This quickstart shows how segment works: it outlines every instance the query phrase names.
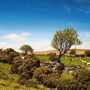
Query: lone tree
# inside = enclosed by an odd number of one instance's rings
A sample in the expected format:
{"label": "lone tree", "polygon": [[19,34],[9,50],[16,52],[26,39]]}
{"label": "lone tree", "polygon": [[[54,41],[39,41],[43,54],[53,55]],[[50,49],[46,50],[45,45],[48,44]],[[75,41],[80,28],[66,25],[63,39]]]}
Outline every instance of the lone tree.
{"label": "lone tree", "polygon": [[21,49],[24,53],[25,54],[29,53],[28,52],[32,53],[33,51],[32,47],[29,45],[23,45],[20,47],[20,51]]}
{"label": "lone tree", "polygon": [[71,46],[76,44],[76,45],[80,44],[80,40],[79,40],[77,32],[72,28],[65,28],[62,30],[55,31],[57,32],[55,33],[51,44],[53,48],[57,49],[59,52],[59,54],[57,58],[57,62],[60,63],[61,63],[60,59],[71,47]]}

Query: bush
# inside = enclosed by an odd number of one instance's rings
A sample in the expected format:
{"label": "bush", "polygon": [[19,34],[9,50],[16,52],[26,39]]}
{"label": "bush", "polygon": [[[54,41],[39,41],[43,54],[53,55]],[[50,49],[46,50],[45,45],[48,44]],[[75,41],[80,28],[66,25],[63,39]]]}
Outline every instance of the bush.
{"label": "bush", "polygon": [[59,81],[57,85],[57,90],[81,90],[81,86],[79,84],[77,80],[73,79],[63,79]]}
{"label": "bush", "polygon": [[86,56],[90,56],[90,50],[86,50],[85,52]]}
{"label": "bush", "polygon": [[46,86],[50,88],[56,88],[59,80],[60,78],[60,74],[56,73],[52,73],[48,75],[44,78],[44,83],[43,81],[44,86]]}
{"label": "bush", "polygon": [[7,63],[11,64],[14,58],[18,56],[19,56],[19,52],[18,54],[14,49],[8,48],[10,49],[5,49],[1,51],[0,52],[0,62]]}
{"label": "bush", "polygon": [[37,83],[36,81],[31,79],[32,80],[28,80],[24,78],[21,79],[17,81],[19,82],[17,82],[18,84],[25,85],[27,87],[38,88]]}
{"label": "bush", "polygon": [[19,69],[19,73],[25,73],[29,75],[29,77],[32,77],[33,76],[33,72],[36,68],[40,66],[40,62],[39,59],[38,59],[33,55],[25,57],[25,61],[24,59],[21,65],[20,67],[19,65],[18,71]]}
{"label": "bush", "polygon": [[49,54],[48,54],[50,62],[51,61],[56,61],[57,60],[57,56],[56,53],[51,53]]}
{"label": "bush", "polygon": [[84,69],[80,69],[76,71],[73,73],[73,75],[80,83],[84,83],[90,81],[90,70]]}
{"label": "bush", "polygon": [[18,68],[20,68],[18,67],[22,65],[22,59],[19,57],[15,57],[13,62],[12,63],[11,68],[11,72],[15,74],[20,73]]}
{"label": "bush", "polygon": [[1,71],[0,72],[0,79],[3,79],[8,80],[9,79],[8,75],[7,75]]}
{"label": "bush", "polygon": [[[26,85],[27,81],[28,80],[33,77],[33,73],[36,68],[40,66],[40,62],[38,58],[35,57],[35,55],[26,55],[24,59],[22,59],[19,57],[13,58],[15,59],[12,64],[11,67],[11,71],[12,73],[16,73],[20,74],[20,76],[18,80],[18,83],[24,85]],[[28,86],[30,85],[32,84],[28,84]]]}
{"label": "bush", "polygon": [[33,72],[34,76],[38,81],[38,82],[43,83],[44,79],[44,77],[45,79],[47,75],[52,73],[53,72],[50,68],[42,66],[42,67],[37,68],[34,72],[34,74]]}
{"label": "bush", "polygon": [[90,81],[90,70],[88,70],[84,68],[83,69],[77,70],[73,73],[73,75],[78,81],[81,85],[82,90],[89,90],[87,89],[89,86],[88,82],[89,84]]}

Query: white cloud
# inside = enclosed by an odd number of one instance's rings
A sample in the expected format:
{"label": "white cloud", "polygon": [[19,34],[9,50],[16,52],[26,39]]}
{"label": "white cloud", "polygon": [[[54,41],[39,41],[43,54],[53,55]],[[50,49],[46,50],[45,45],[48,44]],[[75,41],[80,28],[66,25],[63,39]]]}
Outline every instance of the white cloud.
{"label": "white cloud", "polygon": [[6,42],[0,42],[0,48],[4,48],[8,45],[7,44]]}
{"label": "white cloud", "polygon": [[19,34],[13,33],[1,36],[2,39],[6,39],[18,41],[26,40],[26,39],[29,34],[28,32],[26,32]]}
{"label": "white cloud", "polygon": [[[28,33],[21,33],[20,35],[14,34],[10,34],[2,36],[5,40],[4,42],[4,40],[0,40],[1,41],[0,44],[0,48],[12,48],[16,50],[20,50],[19,49],[21,45],[26,44],[31,45],[35,52],[36,51],[42,51],[49,50],[53,50],[53,48],[51,46],[51,40],[45,40],[33,41],[29,41],[31,40],[27,39],[27,36],[30,34]],[[80,37],[80,38],[83,43],[80,45],[76,46],[76,48],[78,48],[81,49],[79,48],[84,49],[90,49],[90,38],[89,40],[90,36],[90,32],[81,32],[79,33]],[[7,40],[10,39],[10,41]],[[19,39],[20,42],[18,42]],[[74,46],[73,48],[75,48]],[[25,41],[22,41],[23,40]]]}
{"label": "white cloud", "polygon": [[52,48],[49,40],[44,40],[42,41],[36,42],[32,42],[31,44],[35,50],[36,51],[43,51],[48,50],[52,50]]}

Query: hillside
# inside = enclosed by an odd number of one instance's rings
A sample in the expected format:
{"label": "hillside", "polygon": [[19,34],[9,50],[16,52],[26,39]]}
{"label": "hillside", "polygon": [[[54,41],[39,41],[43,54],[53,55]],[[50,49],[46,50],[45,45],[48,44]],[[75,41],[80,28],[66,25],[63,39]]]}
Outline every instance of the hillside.
{"label": "hillside", "polygon": [[[42,54],[42,55],[45,54],[46,55],[50,53],[55,53],[58,54],[58,51],[57,50],[47,50],[47,51],[35,51],[34,54],[39,54],[39,55]],[[76,49],[76,54],[81,55],[81,54],[85,55],[85,50],[87,50],[87,49]],[[66,54],[68,54],[70,52],[70,50]],[[89,50],[89,49],[88,50]]]}

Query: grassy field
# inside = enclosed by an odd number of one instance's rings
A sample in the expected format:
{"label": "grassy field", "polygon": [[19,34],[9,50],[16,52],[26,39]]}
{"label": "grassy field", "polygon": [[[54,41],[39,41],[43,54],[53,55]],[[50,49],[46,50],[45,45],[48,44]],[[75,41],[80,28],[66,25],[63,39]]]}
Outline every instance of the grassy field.
{"label": "grassy field", "polygon": [[[65,64],[66,65],[75,65],[73,66],[79,65],[83,66],[88,67],[90,68],[90,64],[88,66],[87,64],[82,62],[83,61],[87,61],[85,62],[90,63],[90,58],[90,57],[67,57],[63,56],[61,59],[61,62]],[[42,55],[44,56],[37,56],[42,60],[48,60],[48,56],[46,56]]]}
{"label": "grassy field", "polygon": [[[17,84],[17,81],[19,76],[14,74],[11,74],[10,71],[10,67],[12,67],[8,64],[2,63],[0,63],[0,71],[4,72],[5,73],[9,76],[9,79],[8,80],[0,79],[0,90],[52,90],[49,88],[47,88],[42,85],[39,85],[39,89],[31,88],[30,88]],[[62,57],[61,60],[65,65],[82,65],[90,68],[90,65],[85,65],[87,64],[80,62],[83,60],[89,62],[90,62],[90,57],[80,58],[75,58],[67,57],[69,58],[65,57]],[[46,56],[40,56],[38,57],[42,60],[48,60],[48,57]],[[63,75],[65,77],[68,75]]]}

